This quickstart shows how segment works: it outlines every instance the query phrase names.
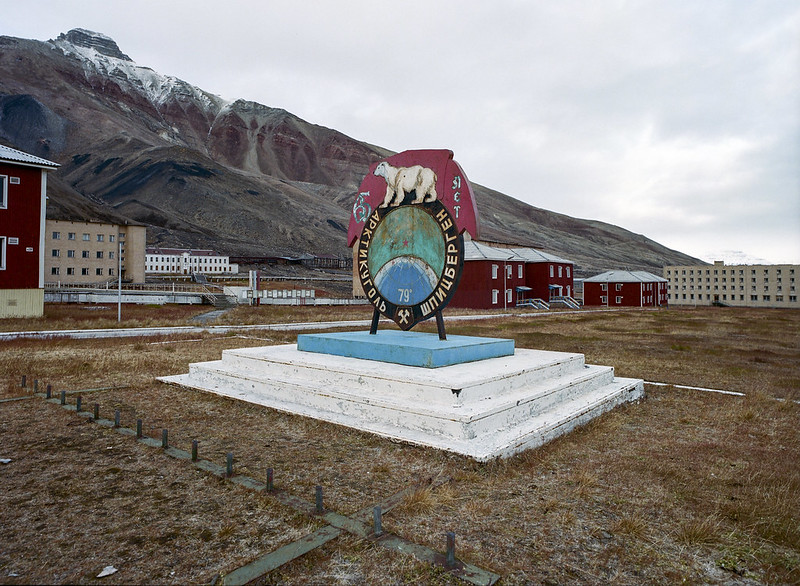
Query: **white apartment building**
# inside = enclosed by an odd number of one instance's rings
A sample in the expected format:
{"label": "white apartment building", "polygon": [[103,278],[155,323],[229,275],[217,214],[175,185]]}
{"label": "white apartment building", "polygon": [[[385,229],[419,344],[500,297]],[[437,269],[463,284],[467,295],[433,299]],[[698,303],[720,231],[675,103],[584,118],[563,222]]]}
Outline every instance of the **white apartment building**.
{"label": "white apartment building", "polygon": [[198,274],[211,275],[234,274],[239,272],[238,263],[230,264],[228,256],[219,255],[211,250],[183,249],[170,248],[148,247],[146,251],[145,270],[146,274],[177,274],[181,275]]}
{"label": "white apartment building", "polygon": [[718,304],[739,307],[800,308],[797,299],[797,280],[800,265],[726,265],[721,261],[717,261],[711,265],[664,266],[664,276],[668,281],[668,300],[670,305],[707,305]]}

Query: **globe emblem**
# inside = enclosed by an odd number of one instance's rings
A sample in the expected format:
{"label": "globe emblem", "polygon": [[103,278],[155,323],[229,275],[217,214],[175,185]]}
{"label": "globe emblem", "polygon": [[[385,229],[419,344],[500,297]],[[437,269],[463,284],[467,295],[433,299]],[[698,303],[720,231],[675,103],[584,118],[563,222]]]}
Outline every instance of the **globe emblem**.
{"label": "globe emblem", "polygon": [[369,251],[369,269],[376,287],[384,299],[398,306],[409,306],[421,303],[433,293],[441,276],[444,265],[445,248],[444,237],[436,221],[421,205],[399,207],[387,212],[375,231]]}
{"label": "globe emblem", "polygon": [[397,305],[414,305],[422,302],[433,292],[437,284],[439,277],[424,260],[411,256],[400,256],[389,261],[380,269],[374,278],[375,285],[384,297],[389,301]]}

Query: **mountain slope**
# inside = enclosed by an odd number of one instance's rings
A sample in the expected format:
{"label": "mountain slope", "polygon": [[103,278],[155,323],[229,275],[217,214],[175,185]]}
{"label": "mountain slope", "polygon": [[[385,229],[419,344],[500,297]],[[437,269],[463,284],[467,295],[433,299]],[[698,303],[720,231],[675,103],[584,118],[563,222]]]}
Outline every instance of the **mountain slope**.
{"label": "mountain slope", "polygon": [[[227,102],[185,82],[137,65],[109,37],[77,28],[48,42],[0,37],[0,141],[62,164],[62,168],[51,176],[48,209],[49,217],[114,220],[129,219],[147,224],[150,244],[208,247],[233,255],[299,254],[304,252],[349,255],[344,236],[355,192],[370,164],[388,155],[389,151],[353,139],[336,131],[306,122],[286,111],[243,100]],[[697,260],[614,226],[589,220],[581,220],[536,208],[492,190],[475,185],[484,239],[532,245],[578,262],[579,274],[621,266],[658,271],[663,264],[693,263]]]}

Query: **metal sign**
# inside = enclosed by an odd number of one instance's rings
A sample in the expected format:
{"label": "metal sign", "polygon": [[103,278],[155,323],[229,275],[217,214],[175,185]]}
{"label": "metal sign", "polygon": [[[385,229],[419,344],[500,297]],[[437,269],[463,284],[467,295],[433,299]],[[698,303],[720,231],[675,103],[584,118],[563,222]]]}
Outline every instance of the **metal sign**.
{"label": "metal sign", "polygon": [[441,312],[455,292],[462,272],[464,251],[463,231],[477,237],[478,223],[473,194],[466,176],[447,150],[404,151],[374,164],[362,183],[354,204],[348,234],[348,244],[355,247],[356,270],[366,295],[375,308],[372,331],[376,331],[378,314],[382,314],[391,319],[403,330],[410,330],[415,324],[436,315],[441,338],[445,338]]}

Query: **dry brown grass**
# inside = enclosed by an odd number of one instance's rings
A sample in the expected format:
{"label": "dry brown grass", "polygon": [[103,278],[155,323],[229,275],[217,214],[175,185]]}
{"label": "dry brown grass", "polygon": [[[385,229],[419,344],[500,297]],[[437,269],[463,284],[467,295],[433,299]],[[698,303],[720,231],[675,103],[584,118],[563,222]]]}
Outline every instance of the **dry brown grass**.
{"label": "dry brown grass", "polygon": [[[503,583],[719,583],[747,579],[765,583],[800,583],[800,461],[799,405],[773,397],[798,399],[800,312],[729,310],[669,310],[502,319],[448,324],[448,332],[514,336],[518,346],[585,352],[590,362],[615,365],[619,374],[669,382],[744,391],[747,398],[648,386],[645,400],[615,410],[561,439],[506,460],[480,464],[459,456],[390,441],[364,433],[231,400],[154,383],[153,376],[185,372],[190,362],[219,358],[221,349],[293,341],[294,334],[268,333],[269,341],[229,336],[157,340],[29,341],[0,344],[0,372],[4,372],[5,396],[18,395],[21,374],[53,384],[56,390],[124,386],[85,394],[84,406],[99,402],[104,417],[120,409],[124,427],[142,418],[147,436],[156,437],[167,427],[171,444],[188,451],[193,438],[200,441],[200,456],[223,465],[226,452],[234,452],[237,471],[265,481],[267,467],[275,468],[275,485],[313,502],[314,486],[324,486],[326,507],[349,515],[418,482],[434,481],[434,487],[420,488],[384,517],[384,529],[443,552],[445,531],[456,532],[458,558],[503,575]],[[251,494],[38,399],[0,404],[0,456],[13,459],[0,470],[0,582],[88,582],[107,563],[121,569],[109,582],[204,582],[311,530],[313,521],[289,512],[268,497]],[[266,576],[267,583],[457,583],[449,574],[347,534]]]}

